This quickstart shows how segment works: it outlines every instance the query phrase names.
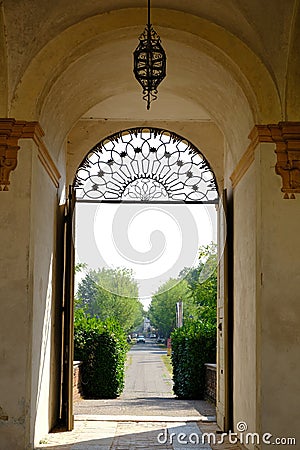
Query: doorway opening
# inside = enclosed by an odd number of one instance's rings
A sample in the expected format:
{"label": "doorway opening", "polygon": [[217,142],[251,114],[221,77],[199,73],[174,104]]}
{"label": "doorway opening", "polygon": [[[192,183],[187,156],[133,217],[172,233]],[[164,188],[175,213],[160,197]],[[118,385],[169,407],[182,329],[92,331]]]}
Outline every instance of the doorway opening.
{"label": "doorway opening", "polygon": [[[167,285],[170,278],[180,283],[185,275],[196,268],[199,256],[199,246],[204,246],[217,241],[217,228],[216,211],[219,201],[219,197],[216,180],[208,162],[197,148],[187,140],[172,132],[156,128],[131,128],[110,136],[97,144],[87,155],[77,170],[73,186],[76,203],[76,261],[82,269],[77,285],[102,273],[103,289],[114,295],[119,295],[119,286],[104,281],[110,270],[118,271],[124,267],[124,262],[134,276],[141,291],[137,295],[145,310],[161,284]],[[151,332],[161,338],[166,338],[159,329],[149,325],[149,330],[144,329],[145,338]],[[193,317],[187,306],[184,311],[192,321]],[[140,237],[146,235],[148,241],[146,245]],[[136,329],[131,329],[133,333],[143,331]],[[99,319],[102,313],[103,307],[99,312]],[[154,223],[155,229],[151,229]]]}

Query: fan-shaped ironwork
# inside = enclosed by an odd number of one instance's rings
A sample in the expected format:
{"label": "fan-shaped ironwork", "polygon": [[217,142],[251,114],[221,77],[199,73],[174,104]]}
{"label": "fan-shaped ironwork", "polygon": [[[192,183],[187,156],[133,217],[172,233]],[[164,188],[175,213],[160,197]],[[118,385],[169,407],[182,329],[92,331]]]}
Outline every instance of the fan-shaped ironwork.
{"label": "fan-shaped ironwork", "polygon": [[88,154],[78,169],[75,177],[74,184],[77,200],[83,199],[88,201],[111,202],[117,201],[144,202],[182,202],[217,203],[218,195],[215,177],[208,163],[201,153],[189,142],[176,134],[165,130],[153,128],[134,128],[117,133],[98,143]]}

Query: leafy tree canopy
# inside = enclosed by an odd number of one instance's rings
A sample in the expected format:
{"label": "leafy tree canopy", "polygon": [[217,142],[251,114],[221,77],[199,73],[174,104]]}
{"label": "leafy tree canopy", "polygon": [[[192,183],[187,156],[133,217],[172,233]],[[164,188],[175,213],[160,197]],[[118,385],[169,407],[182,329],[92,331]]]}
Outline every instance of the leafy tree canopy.
{"label": "leafy tree canopy", "polygon": [[142,322],[144,313],[142,304],[138,299],[138,286],[130,270],[122,268],[113,269],[109,268],[104,268],[96,270],[90,270],[80,283],[77,291],[76,308],[83,308],[86,314],[92,317],[96,317],[103,321],[109,318],[116,319],[125,330],[128,331],[134,328]]}
{"label": "leafy tree canopy", "polygon": [[168,337],[175,327],[176,323],[176,303],[181,299],[183,303],[183,312],[184,324],[191,319],[194,321],[198,320],[206,323],[210,326],[215,327],[216,323],[217,281],[217,245],[212,243],[206,246],[202,246],[199,251],[199,263],[197,267],[193,268],[184,268],[180,273],[178,279],[171,279],[161,285],[152,298],[151,304],[149,310],[149,317],[153,326],[157,328],[162,335]]}
{"label": "leafy tree canopy", "polygon": [[159,287],[152,299],[148,314],[152,325],[158,329],[159,333],[168,338],[176,325],[176,303],[181,300],[183,303],[183,315],[184,319],[197,313],[197,309],[190,293],[188,284],[186,280],[171,279]]}
{"label": "leafy tree canopy", "polygon": [[216,323],[217,311],[216,312],[217,304],[217,268],[218,264],[217,253],[217,245],[213,243],[209,245],[201,247],[199,254],[200,262],[199,266],[198,283],[190,286],[191,294],[198,308],[198,316],[201,321],[209,323],[207,324],[215,327]]}

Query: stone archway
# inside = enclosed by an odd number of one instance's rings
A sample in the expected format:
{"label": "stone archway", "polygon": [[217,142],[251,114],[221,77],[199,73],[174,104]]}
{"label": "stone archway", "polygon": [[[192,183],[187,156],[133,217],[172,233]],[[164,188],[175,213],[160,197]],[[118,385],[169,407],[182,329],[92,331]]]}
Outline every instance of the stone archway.
{"label": "stone archway", "polygon": [[[159,101],[147,116],[140,105],[140,93],[133,79],[131,54],[145,20],[145,8],[138,7],[138,2],[124,3],[114,0],[104,5],[77,0],[53,4],[33,0],[30,12],[25,1],[16,8],[13,1],[4,2],[0,12],[1,84],[1,164],[5,161],[14,168],[18,146],[18,164],[12,173],[10,191],[1,193],[3,256],[3,325],[6,337],[2,348],[8,365],[3,380],[3,415],[1,439],[17,448],[22,448],[40,437],[57,419],[56,391],[59,381],[53,368],[59,359],[56,333],[60,308],[59,260],[63,218],[61,212],[66,189],[87,148],[92,148],[98,140],[130,126],[160,126],[186,136],[204,151],[214,169],[220,190],[226,187],[230,196],[234,192],[235,214],[235,310],[238,318],[235,323],[236,349],[242,363],[235,366],[236,384],[236,420],[247,420],[250,429],[284,433],[288,424],[296,431],[296,397],[288,383],[276,390],[282,379],[292,380],[297,357],[295,330],[300,329],[296,320],[298,289],[295,282],[299,274],[299,260],[297,251],[299,214],[297,204],[282,200],[280,179],[274,172],[276,161],[274,141],[284,158],[279,169],[289,176],[290,161],[299,153],[297,123],[278,124],[279,120],[299,121],[299,6],[296,1],[274,8],[257,0],[249,2],[231,2],[231,9],[209,2],[165,2],[163,7],[153,8],[153,22],[166,46],[169,68],[166,80],[161,86]],[[281,410],[276,416],[269,414],[280,402]],[[37,208],[38,202],[47,205],[45,212]],[[37,127],[37,132],[28,130],[27,125]],[[116,70],[117,60],[124,70]],[[205,132],[205,145],[200,144]],[[7,117],[13,117],[8,127]]]}
{"label": "stone archway", "polygon": [[[176,133],[153,127],[139,127],[124,130],[113,134],[103,139],[93,147],[81,162],[76,172],[73,185],[75,189],[77,202],[87,203],[116,203],[177,204],[219,204],[219,197],[216,178],[207,160],[193,144]],[[222,374],[221,392],[222,404],[222,420],[228,421],[230,395],[228,391],[228,362],[224,360],[228,358],[227,337],[228,318],[227,307],[227,300],[222,299],[222,315],[223,331],[219,336],[220,341],[219,348],[225,348],[225,352],[219,360],[219,369]],[[223,212],[223,206],[221,201],[219,208],[223,221],[219,226],[222,236],[218,244],[224,246],[219,250],[220,259],[225,259],[223,254],[226,238],[226,218]],[[223,262],[221,268],[224,287],[224,273],[227,269],[227,262]],[[220,289],[219,298],[225,295],[224,288]],[[94,240],[89,245],[95,246]]]}

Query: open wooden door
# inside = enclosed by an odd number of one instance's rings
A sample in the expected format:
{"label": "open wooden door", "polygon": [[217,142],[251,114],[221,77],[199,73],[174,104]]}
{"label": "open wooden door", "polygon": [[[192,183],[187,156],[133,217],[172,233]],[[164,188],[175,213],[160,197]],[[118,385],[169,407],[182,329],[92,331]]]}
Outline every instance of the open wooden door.
{"label": "open wooden door", "polygon": [[232,211],[231,202],[228,201],[226,189],[224,191],[219,203],[218,214],[218,238],[219,260],[218,287],[217,324],[218,324],[217,333],[217,389],[216,408],[217,422],[222,431],[226,432],[232,429],[233,406],[232,403],[232,375],[233,353],[232,330],[233,332],[233,316],[232,275],[233,271],[232,254],[233,243],[232,222]]}
{"label": "open wooden door", "polygon": [[65,209],[64,234],[64,278],[63,295],[62,318],[62,333],[63,337],[62,358],[62,384],[61,415],[62,423],[67,431],[72,430],[74,425],[73,410],[73,362],[74,346],[73,342],[74,338],[73,333],[73,316],[74,282],[74,244],[73,240],[74,232],[74,219],[75,197],[74,189],[70,185],[69,194]]}

